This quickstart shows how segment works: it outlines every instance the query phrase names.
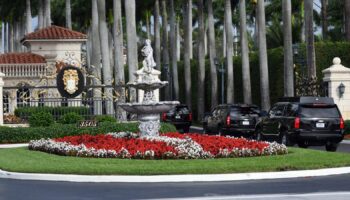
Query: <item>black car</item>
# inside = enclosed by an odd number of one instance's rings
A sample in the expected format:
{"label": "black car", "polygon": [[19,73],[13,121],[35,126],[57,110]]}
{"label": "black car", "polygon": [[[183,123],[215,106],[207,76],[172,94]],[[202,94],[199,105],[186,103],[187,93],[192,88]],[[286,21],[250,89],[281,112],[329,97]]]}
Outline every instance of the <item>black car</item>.
{"label": "black car", "polygon": [[324,97],[295,97],[293,98],[281,98],[278,103],[274,104],[266,117],[263,117],[256,127],[256,139],[259,140],[267,139],[268,140],[272,139],[289,146],[297,144],[301,147],[314,146],[321,146],[325,145],[327,151],[336,151],[338,144],[343,140],[344,134],[344,121],[338,108],[332,98]]}
{"label": "black car", "polygon": [[173,109],[165,113],[162,113],[162,120],[163,122],[167,122],[173,124],[179,131],[179,129],[186,133],[189,132],[190,127],[192,122],[192,113],[188,107],[188,106],[184,104],[179,104],[181,105],[178,105]]}
{"label": "black car", "polygon": [[245,137],[249,137],[254,136],[255,126],[259,118],[260,114],[260,110],[257,106],[253,105],[241,104],[222,104],[224,105],[219,105],[212,110],[212,112],[206,115],[203,120],[203,128],[205,133],[211,134],[228,135],[240,137],[241,136]]}

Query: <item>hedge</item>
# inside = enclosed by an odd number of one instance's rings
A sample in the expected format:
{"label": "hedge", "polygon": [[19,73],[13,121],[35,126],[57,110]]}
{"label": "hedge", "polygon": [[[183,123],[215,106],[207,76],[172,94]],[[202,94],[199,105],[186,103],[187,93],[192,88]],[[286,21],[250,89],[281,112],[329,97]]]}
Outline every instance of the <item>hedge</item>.
{"label": "hedge", "polygon": [[[57,138],[67,136],[86,134],[92,134],[92,135],[111,132],[117,132],[126,131],[135,132],[139,132],[138,127],[138,123],[118,123],[106,122],[102,122],[96,127],[90,127],[80,128],[73,124],[64,124],[66,125],[59,124],[55,124],[51,126],[47,127],[25,127],[27,128],[19,127],[15,128],[0,126],[0,143],[25,143],[31,140],[35,140],[43,138]],[[171,124],[165,123],[161,123],[160,133],[172,132],[176,132],[176,128]]]}
{"label": "hedge", "polygon": [[62,115],[73,112],[83,116],[86,115],[88,115],[89,111],[89,108],[85,107],[52,107],[45,106],[41,107],[22,107],[16,108],[15,113],[16,116],[21,118],[24,119],[28,119],[32,114],[40,112],[46,112],[51,114],[54,116],[55,120],[58,120]]}
{"label": "hedge", "polygon": [[[323,77],[322,70],[331,66],[334,57],[340,57],[344,66],[350,67],[350,43],[348,42],[319,42],[315,44],[315,46],[317,73],[318,80],[321,81]],[[283,72],[284,61],[283,47],[279,47],[281,48],[269,49],[268,52],[269,81],[270,91],[271,105],[276,102],[279,97],[283,96],[284,77]],[[252,95],[253,103],[260,106],[260,76],[258,52],[251,52],[249,56],[250,64],[251,77]],[[241,57],[234,57],[234,76],[235,102],[239,103],[243,102],[242,78],[241,61]],[[196,113],[197,87],[198,64],[196,60],[191,60],[191,67],[192,89],[192,109],[194,113]],[[205,111],[210,111],[211,100],[210,89],[212,85],[210,81],[210,68],[208,60],[206,60],[205,79]],[[306,64],[305,48],[305,44],[300,44],[299,57],[304,58]],[[184,66],[181,60],[178,64],[178,74],[184,74]],[[179,76],[179,88],[185,88],[185,83],[184,76]],[[218,91],[219,103],[220,101],[220,94],[221,76],[218,72]],[[185,92],[180,92],[179,100],[184,103],[185,101]],[[296,65],[299,73],[301,69],[301,65]],[[225,72],[225,82],[227,78],[227,74]],[[226,92],[226,82],[225,84],[225,94]]]}

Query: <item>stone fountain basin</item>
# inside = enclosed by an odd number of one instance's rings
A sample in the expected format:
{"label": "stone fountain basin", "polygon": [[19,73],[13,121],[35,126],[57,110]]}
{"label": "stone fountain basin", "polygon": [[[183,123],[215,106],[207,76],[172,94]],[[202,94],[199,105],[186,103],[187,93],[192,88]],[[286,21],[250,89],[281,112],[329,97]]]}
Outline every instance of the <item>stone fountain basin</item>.
{"label": "stone fountain basin", "polygon": [[168,81],[156,81],[152,82],[135,82],[127,83],[128,86],[138,89],[152,91],[163,87],[167,85],[168,83]]}
{"label": "stone fountain basin", "polygon": [[177,105],[180,104],[179,101],[161,101],[163,102],[145,103],[122,103],[118,105],[123,108],[126,111],[131,113],[142,114],[158,114],[169,111]]}

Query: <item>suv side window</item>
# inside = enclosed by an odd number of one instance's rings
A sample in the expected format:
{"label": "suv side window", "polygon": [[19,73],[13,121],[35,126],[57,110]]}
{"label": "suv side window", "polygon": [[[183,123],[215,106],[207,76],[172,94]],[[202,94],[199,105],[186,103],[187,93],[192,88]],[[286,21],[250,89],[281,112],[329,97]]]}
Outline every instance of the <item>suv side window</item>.
{"label": "suv side window", "polygon": [[283,104],[277,104],[270,110],[269,115],[269,117],[274,117],[283,116],[284,110],[285,105]]}
{"label": "suv side window", "polygon": [[285,115],[285,116],[289,116],[293,117],[297,116],[298,110],[298,106],[299,108],[298,104],[289,104],[286,106]]}

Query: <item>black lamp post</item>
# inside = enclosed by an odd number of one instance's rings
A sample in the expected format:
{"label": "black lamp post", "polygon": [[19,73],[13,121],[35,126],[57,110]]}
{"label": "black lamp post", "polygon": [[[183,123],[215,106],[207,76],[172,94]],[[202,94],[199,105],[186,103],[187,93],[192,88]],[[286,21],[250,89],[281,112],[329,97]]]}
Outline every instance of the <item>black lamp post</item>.
{"label": "black lamp post", "polygon": [[163,63],[163,67],[166,77],[167,82],[168,80],[168,86],[166,88],[168,89],[166,89],[167,91],[166,92],[165,99],[170,98],[171,101],[173,99],[172,90],[172,75],[169,68],[169,64],[165,63],[164,65]]}
{"label": "black lamp post", "polygon": [[221,104],[225,103],[224,102],[224,79],[225,67],[223,63],[223,61],[221,64],[218,58],[214,58],[214,63],[216,66],[218,72],[220,72],[221,76]]}

